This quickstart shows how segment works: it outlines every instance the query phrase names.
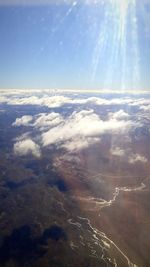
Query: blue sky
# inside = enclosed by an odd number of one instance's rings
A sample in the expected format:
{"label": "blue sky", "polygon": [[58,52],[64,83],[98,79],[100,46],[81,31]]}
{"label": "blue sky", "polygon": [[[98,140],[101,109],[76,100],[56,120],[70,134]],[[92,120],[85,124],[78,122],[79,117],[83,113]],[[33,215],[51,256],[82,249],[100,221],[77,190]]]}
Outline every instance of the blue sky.
{"label": "blue sky", "polygon": [[9,4],[5,5],[0,0],[0,88],[47,88],[90,89],[125,89],[150,90],[150,77],[149,73],[150,67],[150,5],[148,0],[140,1],[128,0],[124,0],[124,5],[120,5],[119,0],[109,0],[105,1],[99,0],[97,4],[88,3],[83,0],[74,2],[70,0],[69,4],[61,1],[45,5],[38,4],[28,5]]}

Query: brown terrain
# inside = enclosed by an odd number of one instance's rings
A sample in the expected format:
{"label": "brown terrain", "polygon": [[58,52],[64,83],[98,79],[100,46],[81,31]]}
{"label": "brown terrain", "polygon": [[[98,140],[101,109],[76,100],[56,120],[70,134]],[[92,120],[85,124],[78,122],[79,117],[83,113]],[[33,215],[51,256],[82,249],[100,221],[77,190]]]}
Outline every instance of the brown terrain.
{"label": "brown terrain", "polygon": [[[150,260],[149,256],[150,246],[150,215],[149,211],[150,205],[150,189],[149,164],[138,162],[131,164],[127,162],[121,161],[117,157],[109,155],[109,146],[108,137],[104,137],[104,142],[80,153],[76,157],[80,159],[80,163],[70,162],[59,157],[55,158],[57,169],[62,176],[65,182],[71,191],[72,197],[77,203],[83,218],[88,218],[93,229],[97,230],[97,236],[101,236],[98,231],[105,233],[106,237],[104,239],[108,254],[108,257],[116,257],[117,266],[135,266],[146,267],[150,266]],[[129,144],[132,148],[145,153],[146,148],[146,155],[149,159],[150,157],[148,150],[149,144],[144,142],[133,140],[136,142]],[[118,188],[119,192],[116,192],[116,188]]]}

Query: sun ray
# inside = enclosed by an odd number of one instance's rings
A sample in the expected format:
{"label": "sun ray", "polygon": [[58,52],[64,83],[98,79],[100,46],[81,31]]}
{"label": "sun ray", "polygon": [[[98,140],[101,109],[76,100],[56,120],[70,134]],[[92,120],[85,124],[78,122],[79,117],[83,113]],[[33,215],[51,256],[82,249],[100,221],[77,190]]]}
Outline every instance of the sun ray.
{"label": "sun ray", "polygon": [[[92,75],[92,80],[94,80],[99,70],[100,61],[105,54],[108,46],[108,42],[110,42],[109,49],[107,52],[107,59],[109,55],[109,62],[106,62],[107,66],[104,83],[105,87],[112,86],[114,81],[116,66],[121,68],[119,69],[120,77],[120,88],[123,90],[127,89],[129,85],[134,89],[140,81],[140,52],[138,38],[138,20],[136,12],[137,12],[137,0],[109,0],[109,2],[105,3],[105,12],[104,19],[102,23],[102,27],[100,28],[93,56],[93,60],[92,64],[93,68]],[[132,56],[129,56],[131,53],[132,50]],[[111,29],[109,28],[111,24]]]}

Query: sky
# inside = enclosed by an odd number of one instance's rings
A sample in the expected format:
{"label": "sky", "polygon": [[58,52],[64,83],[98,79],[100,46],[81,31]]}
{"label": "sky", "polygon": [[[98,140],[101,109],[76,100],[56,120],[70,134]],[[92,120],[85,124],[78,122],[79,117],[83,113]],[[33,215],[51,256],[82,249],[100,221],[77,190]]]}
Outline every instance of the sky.
{"label": "sky", "polygon": [[64,89],[95,89],[99,90],[103,89],[118,90],[150,90],[150,76],[149,74],[150,66],[150,0],[80,0],[76,1],[68,0],[64,1],[60,0],[55,1],[51,0],[25,0],[0,0],[0,88],[37,88],[41,89],[45,88]]}

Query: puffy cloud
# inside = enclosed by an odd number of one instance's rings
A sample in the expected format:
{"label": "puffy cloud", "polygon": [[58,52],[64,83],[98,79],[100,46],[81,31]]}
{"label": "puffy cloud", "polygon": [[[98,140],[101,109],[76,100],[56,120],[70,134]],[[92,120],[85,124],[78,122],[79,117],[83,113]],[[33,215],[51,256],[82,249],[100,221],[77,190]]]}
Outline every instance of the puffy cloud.
{"label": "puffy cloud", "polygon": [[82,137],[78,137],[78,138],[70,140],[71,141],[66,141],[63,145],[62,143],[62,147],[71,152],[75,152],[89,147],[91,145],[95,143],[96,143],[100,142],[100,138],[86,137],[88,138]]}
{"label": "puffy cloud", "polygon": [[13,97],[13,94],[1,96],[0,99],[0,103],[6,103],[10,105],[36,105],[45,106],[51,108],[55,108],[60,107],[66,104],[78,104],[95,103],[95,99],[94,98],[90,98],[78,99],[80,98],[73,99],[69,97],[61,95],[57,95],[53,96],[48,94],[42,96],[37,92],[36,91],[34,95],[30,95],[29,91],[26,96],[25,91],[23,95],[22,93],[21,96],[20,96],[15,93]]}
{"label": "puffy cloud", "polygon": [[124,119],[122,120],[127,119],[129,119],[129,114],[122,110],[120,110],[114,113],[109,113],[110,117],[113,117],[115,119],[120,120]]}
{"label": "puffy cloud", "polygon": [[51,96],[48,95],[44,96],[34,96],[22,97],[8,98],[7,100],[7,104],[12,105],[36,105],[45,106],[51,108],[56,108],[61,106],[67,103],[71,103],[71,99],[70,99],[67,97],[61,95],[59,96]]}
{"label": "puffy cloud", "polygon": [[150,105],[145,106],[143,105],[139,107],[141,108],[139,109],[146,111],[148,111],[149,113],[150,109]]}
{"label": "puffy cloud", "polygon": [[139,154],[133,154],[129,156],[129,163],[133,164],[137,162],[147,163],[148,162],[147,158]]}
{"label": "puffy cloud", "polygon": [[29,126],[31,121],[33,120],[33,116],[28,115],[24,115],[26,116],[22,116],[21,118],[16,118],[15,122],[11,125],[15,126]]}
{"label": "puffy cloud", "polygon": [[147,158],[142,155],[138,154],[139,153],[134,154],[131,150],[132,149],[127,148],[129,149],[122,149],[119,147],[112,147],[110,151],[111,154],[115,156],[117,156],[123,158],[123,160],[127,161],[128,163],[133,164],[137,162],[147,163],[148,162]]}
{"label": "puffy cloud", "polygon": [[130,102],[131,106],[137,106],[141,107],[143,105],[150,105],[150,98],[140,98],[138,99],[133,99],[131,103]]}
{"label": "puffy cloud", "polygon": [[59,113],[51,112],[53,113],[45,114],[47,113],[42,113],[37,116],[36,117],[36,118],[32,126],[33,126],[40,129],[42,131],[48,128],[50,128],[58,125],[65,120],[63,118]]}
{"label": "puffy cloud", "polygon": [[1,97],[0,95],[0,103],[6,103],[8,101],[8,97],[2,95]]}
{"label": "puffy cloud", "polygon": [[19,141],[14,144],[14,153],[21,156],[28,155],[26,154],[31,154],[35,156],[36,157],[40,157],[41,153],[40,154],[40,149],[39,145],[35,143],[35,142],[30,139],[27,139]]}
{"label": "puffy cloud", "polygon": [[101,120],[101,118],[96,114],[95,114],[93,110],[83,110],[79,112],[75,112],[67,119],[60,125],[57,126],[42,134],[42,142],[43,146],[46,146],[54,144],[58,144],[59,146],[67,148],[69,150],[76,150],[79,148],[86,147],[90,144],[97,142],[101,135],[108,133],[112,134],[116,134],[127,133],[133,127],[137,126],[137,124],[129,120],[127,121],[122,120],[118,120],[114,118],[110,118],[106,121]]}
{"label": "puffy cloud", "polygon": [[91,97],[87,99],[86,98],[86,103],[92,103],[96,105],[103,105],[101,106],[105,105],[103,106],[108,105],[120,105],[131,104],[133,100],[131,98],[127,97],[108,99],[97,97]]}
{"label": "puffy cloud", "polygon": [[[59,157],[60,161],[64,160],[63,161],[73,162],[77,164],[80,164],[81,163],[81,159],[77,156],[70,154],[65,154],[67,153],[64,154]],[[55,162],[54,165],[57,166],[58,166],[59,162]]]}
{"label": "puffy cloud", "polygon": [[42,131],[46,130],[47,128],[50,129],[52,127],[56,126],[62,122],[63,121],[64,121],[63,117],[58,113],[53,112],[51,113],[41,113],[37,115],[33,116],[26,115],[19,118],[16,118],[15,122],[13,122],[12,126],[29,126],[34,127]]}
{"label": "puffy cloud", "polygon": [[112,155],[121,157],[125,155],[125,150],[122,149],[118,147],[114,147],[116,148],[111,148],[111,150],[110,151]]}

